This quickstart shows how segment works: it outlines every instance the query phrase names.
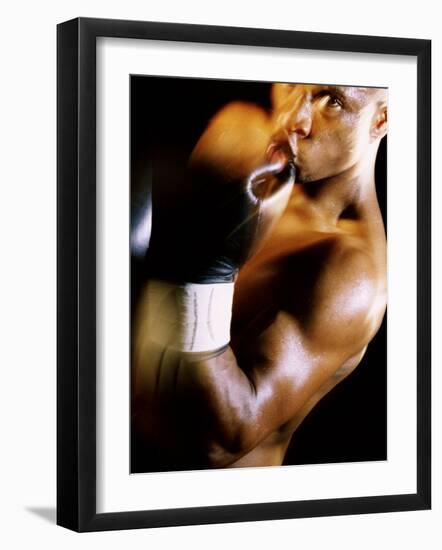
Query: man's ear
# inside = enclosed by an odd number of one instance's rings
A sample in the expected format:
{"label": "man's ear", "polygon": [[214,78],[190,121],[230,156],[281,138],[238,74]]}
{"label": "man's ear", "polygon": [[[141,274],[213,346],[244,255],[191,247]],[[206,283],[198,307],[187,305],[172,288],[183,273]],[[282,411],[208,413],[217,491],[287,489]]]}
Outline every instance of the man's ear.
{"label": "man's ear", "polygon": [[383,103],[378,104],[375,115],[374,115],[371,128],[371,136],[373,139],[380,139],[384,137],[387,133],[388,127],[388,111],[386,102],[381,102]]}

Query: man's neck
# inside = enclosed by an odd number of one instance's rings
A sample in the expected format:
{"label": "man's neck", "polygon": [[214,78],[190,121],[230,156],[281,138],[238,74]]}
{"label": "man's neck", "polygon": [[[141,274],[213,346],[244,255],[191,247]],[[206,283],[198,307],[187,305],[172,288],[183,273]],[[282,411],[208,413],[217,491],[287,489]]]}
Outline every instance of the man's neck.
{"label": "man's neck", "polygon": [[302,208],[322,225],[335,227],[340,219],[351,219],[363,221],[369,221],[375,217],[377,222],[380,215],[375,186],[374,169],[374,164],[367,166],[356,165],[345,171],[332,177],[300,185],[295,187],[296,204],[302,204]]}

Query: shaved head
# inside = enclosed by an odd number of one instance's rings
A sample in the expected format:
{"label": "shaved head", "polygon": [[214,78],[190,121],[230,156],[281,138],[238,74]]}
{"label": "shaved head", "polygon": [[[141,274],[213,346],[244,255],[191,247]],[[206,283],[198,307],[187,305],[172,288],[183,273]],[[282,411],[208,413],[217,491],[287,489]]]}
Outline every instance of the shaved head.
{"label": "shaved head", "polygon": [[365,164],[369,157],[374,159],[380,141],[387,131],[387,99],[388,89],[379,87],[348,86],[336,84],[318,84],[274,83],[272,89],[272,110],[273,140],[288,143],[298,171],[298,181],[302,183],[319,180],[345,171],[358,163]]}
{"label": "shaved head", "polygon": [[369,91],[369,95],[372,100],[384,103],[386,104],[388,99],[388,89],[386,88],[367,88],[365,89]]}

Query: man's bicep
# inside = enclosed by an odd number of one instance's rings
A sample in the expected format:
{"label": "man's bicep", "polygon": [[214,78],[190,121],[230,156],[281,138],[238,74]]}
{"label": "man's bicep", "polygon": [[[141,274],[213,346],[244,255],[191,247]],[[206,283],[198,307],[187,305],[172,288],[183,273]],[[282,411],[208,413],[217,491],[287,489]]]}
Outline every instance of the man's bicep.
{"label": "man's bicep", "polygon": [[[281,311],[276,314],[272,323],[259,334],[253,334],[243,343],[237,355],[240,359],[240,363],[251,381],[255,391],[255,420],[251,427],[251,436],[262,439],[294,417],[310,398],[321,386],[328,375],[326,371],[333,372],[338,366],[334,354],[326,351],[322,353],[314,353],[297,320],[287,312]],[[258,427],[261,431],[260,435],[252,430]]]}
{"label": "man's bicep", "polygon": [[181,422],[186,418],[200,419],[196,425],[206,424],[205,438],[214,461],[218,462],[217,453],[221,457],[221,461],[239,458],[257,446],[267,437],[295,415],[321,383],[321,378],[318,374],[317,361],[304,346],[294,320],[280,311],[268,326],[258,331],[250,329],[248,338],[242,342],[241,346],[229,347],[220,355],[209,358],[199,358],[188,354],[184,355],[176,381],[177,387],[177,398],[181,401]]}

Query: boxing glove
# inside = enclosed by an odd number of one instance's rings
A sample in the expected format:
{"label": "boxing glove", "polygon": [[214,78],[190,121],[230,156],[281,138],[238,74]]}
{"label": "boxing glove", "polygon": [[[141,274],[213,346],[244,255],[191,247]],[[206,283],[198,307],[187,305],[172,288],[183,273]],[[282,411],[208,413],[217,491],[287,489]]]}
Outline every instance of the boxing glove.
{"label": "boxing glove", "polygon": [[[153,172],[153,201],[151,238],[145,260],[148,283],[141,302],[139,320],[143,333],[158,345],[183,352],[218,354],[228,345],[230,338],[230,326],[235,274],[259,247],[286,206],[295,180],[295,170],[288,151],[272,141],[271,127],[267,114],[257,106],[241,103],[226,105],[209,123],[186,162],[171,162],[160,171],[168,181],[157,181]],[[162,163],[167,162],[167,155],[161,154]]]}
{"label": "boxing glove", "polygon": [[157,205],[153,202],[151,241],[146,256],[146,267],[149,277],[178,283],[212,284],[223,282],[232,282],[237,271],[258,248],[287,204],[295,178],[295,169],[287,151],[272,144],[268,116],[263,110],[254,105],[236,102],[228,105],[213,118],[195,146],[187,163],[183,166],[171,165],[168,171],[173,182],[171,187],[177,190],[176,201],[172,194],[159,199]]}

